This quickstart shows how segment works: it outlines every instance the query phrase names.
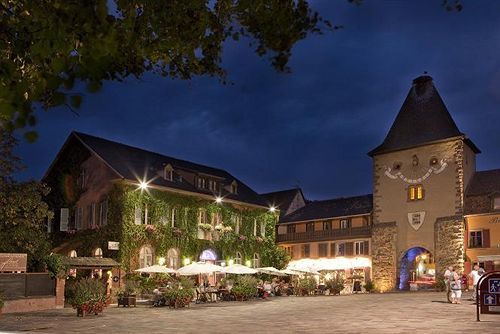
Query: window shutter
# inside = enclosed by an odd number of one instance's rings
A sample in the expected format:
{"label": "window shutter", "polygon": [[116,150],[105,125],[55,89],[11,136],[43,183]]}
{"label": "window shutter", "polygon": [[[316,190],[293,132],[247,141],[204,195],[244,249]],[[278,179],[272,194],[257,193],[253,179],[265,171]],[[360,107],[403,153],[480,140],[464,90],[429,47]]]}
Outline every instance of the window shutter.
{"label": "window shutter", "polygon": [[330,255],[331,257],[335,257],[336,255],[336,245],[335,243],[331,243],[330,246]]}
{"label": "window shutter", "polygon": [[489,229],[485,229],[483,230],[482,231],[483,243],[482,247],[485,248],[489,248],[490,246],[490,231]]}
{"label": "window shutter", "polygon": [[141,206],[136,205],[135,209],[135,213],[134,222],[135,224],[140,225],[142,221],[142,211],[140,207]]}
{"label": "window shutter", "polygon": [[369,241],[364,241],[364,250],[363,254],[365,255],[369,255],[370,254],[369,249]]}
{"label": "window shutter", "polygon": [[350,242],[346,243],[346,255],[348,256],[352,256],[354,252],[353,251],[353,242]]}
{"label": "window shutter", "polygon": [[257,234],[257,223],[256,219],[254,219],[253,226],[253,235],[256,236]]}
{"label": "window shutter", "polygon": [[68,208],[61,208],[60,211],[60,231],[68,231],[69,210]]}

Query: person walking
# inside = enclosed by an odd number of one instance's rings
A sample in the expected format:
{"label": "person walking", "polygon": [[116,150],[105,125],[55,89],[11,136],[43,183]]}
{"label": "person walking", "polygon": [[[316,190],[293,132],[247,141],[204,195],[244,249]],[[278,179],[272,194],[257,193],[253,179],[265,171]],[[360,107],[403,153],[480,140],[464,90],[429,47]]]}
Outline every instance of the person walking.
{"label": "person walking", "polygon": [[477,284],[481,276],[482,275],[478,272],[480,268],[478,264],[474,265],[473,270],[470,272],[469,277],[471,277],[471,278],[473,282],[473,289],[472,300],[475,301],[476,301],[477,288]]}
{"label": "person walking", "polygon": [[445,272],[444,275],[444,280],[446,288],[446,294],[448,302],[451,303],[452,301],[450,283],[452,275],[454,272],[454,268],[453,266],[449,266]]}
{"label": "person walking", "polygon": [[450,276],[450,280],[451,298],[451,302],[454,304],[461,304],[462,285],[461,282],[460,275],[456,272],[454,270]]}

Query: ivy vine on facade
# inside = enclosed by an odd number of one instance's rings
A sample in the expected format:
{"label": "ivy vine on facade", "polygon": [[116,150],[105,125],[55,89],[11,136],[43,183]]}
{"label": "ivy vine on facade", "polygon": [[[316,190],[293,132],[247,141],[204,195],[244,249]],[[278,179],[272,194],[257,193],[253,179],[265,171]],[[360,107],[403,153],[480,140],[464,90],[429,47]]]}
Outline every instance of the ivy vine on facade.
{"label": "ivy vine on facade", "polygon": [[[49,169],[44,179],[52,189],[49,201],[57,216],[49,227],[57,246],[55,250],[61,254],[75,256],[101,256],[115,258],[126,272],[166,259],[167,265],[175,268],[192,261],[198,261],[203,253],[208,251],[216,262],[239,263],[254,266],[286,266],[288,255],[275,245],[275,227],[278,217],[278,212],[271,212],[264,199],[243,183],[225,171],[172,158],[107,140],[79,133],[72,133]],[[119,250],[108,249],[108,241],[119,242]]]}

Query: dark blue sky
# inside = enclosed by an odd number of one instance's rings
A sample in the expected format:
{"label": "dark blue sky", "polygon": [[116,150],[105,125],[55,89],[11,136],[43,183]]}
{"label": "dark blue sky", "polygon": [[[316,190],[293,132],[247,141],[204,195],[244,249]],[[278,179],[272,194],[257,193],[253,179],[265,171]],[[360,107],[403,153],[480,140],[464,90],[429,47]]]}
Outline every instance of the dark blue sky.
{"label": "dark blue sky", "polygon": [[223,62],[234,85],[221,85],[216,78],[199,78],[189,82],[169,80],[148,74],[140,80],[130,79],[123,83],[109,83],[97,94],[86,93],[79,117],[62,108],[40,113],[38,126],[39,138],[35,144],[22,143],[18,151],[28,168],[19,178],[41,178],[72,129],[156,151],[179,158],[226,169],[259,192],[275,191],[300,185],[309,199],[318,199],[371,193],[371,159],[365,154],[382,142],[408,91],[413,78],[428,71],[461,131],[467,134],[483,152],[478,157],[478,170],[500,168],[500,1],[463,0],[464,10],[459,13],[446,12],[440,5],[441,1],[381,1],[367,0],[359,7],[343,1],[311,1],[311,5],[324,17],[346,28],[320,36],[313,36],[295,45],[291,61],[292,74],[277,74],[266,59],[257,57],[244,41],[227,43]]}

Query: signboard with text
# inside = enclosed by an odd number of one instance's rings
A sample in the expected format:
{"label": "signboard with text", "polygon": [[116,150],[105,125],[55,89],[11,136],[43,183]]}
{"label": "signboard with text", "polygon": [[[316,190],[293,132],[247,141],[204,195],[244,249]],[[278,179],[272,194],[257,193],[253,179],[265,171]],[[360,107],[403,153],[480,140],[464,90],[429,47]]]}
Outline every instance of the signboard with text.
{"label": "signboard with text", "polygon": [[108,241],[108,250],[119,250],[119,242],[112,241]]}
{"label": "signboard with text", "polygon": [[478,282],[477,297],[478,304],[477,305],[477,319],[479,322],[479,314],[500,314],[500,272],[488,272],[483,275]]}
{"label": "signboard with text", "polygon": [[26,272],[27,264],[27,254],[19,253],[0,253],[0,272]]}

